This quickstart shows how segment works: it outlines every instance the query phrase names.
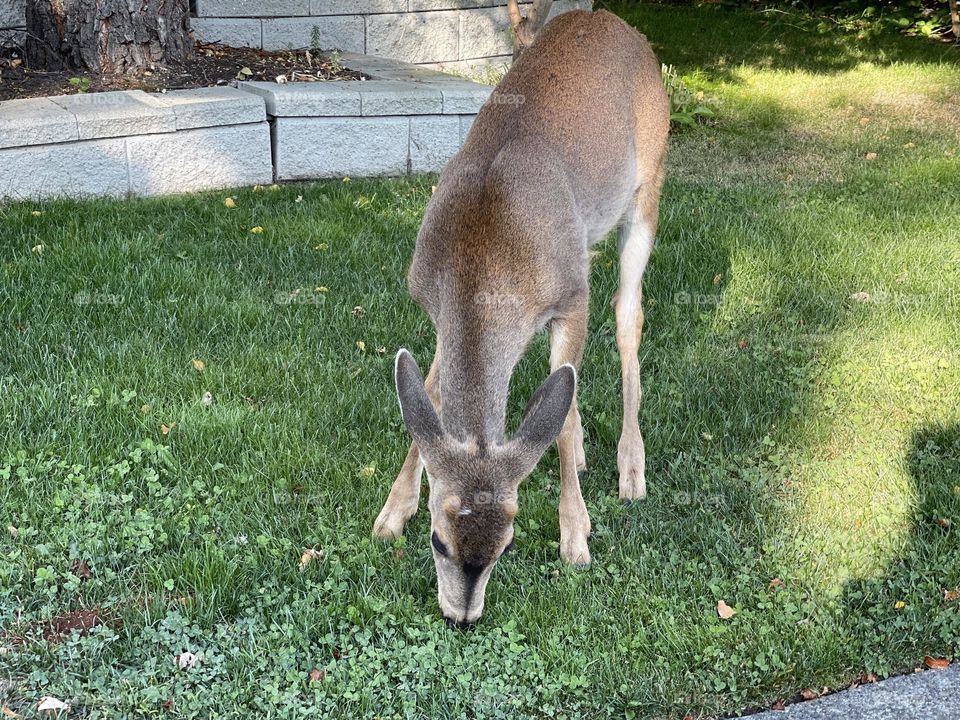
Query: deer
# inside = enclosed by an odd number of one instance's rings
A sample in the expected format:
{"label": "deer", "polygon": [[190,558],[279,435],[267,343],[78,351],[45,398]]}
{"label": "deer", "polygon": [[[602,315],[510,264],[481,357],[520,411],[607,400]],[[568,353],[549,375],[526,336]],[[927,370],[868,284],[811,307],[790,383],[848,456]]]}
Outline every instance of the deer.
{"label": "deer", "polygon": [[[669,102],[661,80],[661,67],[645,37],[615,15],[604,11],[568,11],[549,22],[522,52],[480,110],[459,152],[446,164],[425,211],[407,278],[410,295],[433,320],[437,347],[425,379],[411,353],[401,348],[395,357],[394,379],[403,421],[413,442],[372,530],[382,540],[396,539],[418,507],[423,469],[428,475],[431,542],[441,614],[449,626],[472,627],[482,614],[487,584],[497,561],[513,544],[519,487],[555,440],[559,457],[559,554],[564,563],[589,565],[591,524],[577,474],[585,469],[584,434],[575,394],[588,330],[590,249],[619,227],[619,286],[613,299],[622,376],[623,423],[617,451],[620,499],[629,502],[646,497],[645,448],[639,425],[640,384],[639,351],[642,323],[641,281],[653,247],[669,129]],[[505,428],[509,384],[514,370],[534,335],[544,328],[549,332],[551,373],[529,399],[516,432],[508,437]]]}

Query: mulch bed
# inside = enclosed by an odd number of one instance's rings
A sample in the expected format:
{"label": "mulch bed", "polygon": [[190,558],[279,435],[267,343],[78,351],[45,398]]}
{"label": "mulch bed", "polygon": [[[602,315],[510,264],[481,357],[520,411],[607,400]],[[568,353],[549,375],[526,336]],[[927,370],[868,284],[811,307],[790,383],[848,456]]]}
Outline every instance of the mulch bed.
{"label": "mulch bed", "polygon": [[148,92],[230,85],[240,80],[276,81],[279,76],[289,81],[361,80],[364,76],[360,73],[343,68],[337,57],[329,54],[302,50],[270,52],[249,48],[231,48],[219,45],[198,43],[195,58],[180,65],[164,67],[158,65],[149,70],[111,75],[101,75],[72,71],[47,72],[26,67],[22,52],[15,49],[0,49],[0,100],[74,94],[81,92],[98,92],[139,89]]}

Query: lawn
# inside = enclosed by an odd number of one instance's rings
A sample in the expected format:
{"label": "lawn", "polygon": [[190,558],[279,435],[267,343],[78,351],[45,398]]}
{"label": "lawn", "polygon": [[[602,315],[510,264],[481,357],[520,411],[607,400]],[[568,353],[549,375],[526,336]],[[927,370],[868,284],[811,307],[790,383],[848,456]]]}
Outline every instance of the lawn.
{"label": "lawn", "polygon": [[[917,39],[856,33],[792,15],[625,4],[616,8],[645,31],[661,56],[717,107],[717,124],[682,130],[673,137],[658,240],[645,283],[646,330],[641,352],[649,498],[626,507],[617,500],[616,445],[620,427],[619,368],[610,298],[616,286],[616,241],[609,238],[594,257],[591,332],[580,387],[588,466],[582,485],[593,522],[592,567],[577,570],[558,561],[558,460],[551,450],[522,488],[515,549],[494,571],[481,624],[471,634],[449,630],[439,618],[425,509],[392,547],[371,539],[370,530],[408,445],[392,385],[392,355],[407,346],[424,366],[432,355],[432,327],[406,293],[404,274],[434,178],[339,181],[148,200],[25,203],[0,206],[0,701],[27,718],[45,694],[69,702],[76,717],[703,717],[794,699],[804,688],[843,687],[869,671],[881,677],[920,665],[925,655],[952,659],[960,647],[960,359],[960,57],[955,49]],[[511,424],[548,370],[546,338],[536,339],[513,379]],[[96,625],[88,632],[65,632],[65,620]],[[731,619],[717,617],[719,599],[737,611]]]}

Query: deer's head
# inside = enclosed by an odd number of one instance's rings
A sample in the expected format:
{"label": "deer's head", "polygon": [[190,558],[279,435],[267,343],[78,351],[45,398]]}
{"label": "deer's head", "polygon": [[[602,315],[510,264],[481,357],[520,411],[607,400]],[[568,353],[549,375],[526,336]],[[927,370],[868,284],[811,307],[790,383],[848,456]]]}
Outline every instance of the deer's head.
{"label": "deer's head", "polygon": [[496,561],[512,546],[514,534],[513,521],[518,509],[517,495],[520,482],[529,475],[562,428],[575,392],[576,372],[572,366],[565,365],[553,372],[530,399],[516,434],[502,444],[487,445],[472,438],[458,438],[446,433],[426,391],[422,374],[409,352],[402,350],[396,356],[395,380],[404,423],[417,446],[427,471],[430,490],[428,506],[431,517],[431,542],[438,580],[438,597],[442,614],[449,624],[464,626],[475,623],[483,611],[485,589]]}

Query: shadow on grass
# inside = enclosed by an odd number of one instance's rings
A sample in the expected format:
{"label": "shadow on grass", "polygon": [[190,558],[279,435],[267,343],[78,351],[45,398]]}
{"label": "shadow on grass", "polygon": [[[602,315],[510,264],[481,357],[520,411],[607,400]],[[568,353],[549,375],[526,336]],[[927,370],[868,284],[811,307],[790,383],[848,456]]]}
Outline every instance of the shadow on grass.
{"label": "shadow on grass", "polygon": [[685,70],[702,69],[715,79],[733,80],[732,71],[741,64],[762,69],[802,70],[820,74],[840,73],[866,62],[882,65],[904,62],[919,63],[960,62],[960,53],[955,46],[883,31],[859,39],[856,32],[846,32],[835,26],[801,14],[776,11],[761,12],[738,10],[717,5],[692,7],[638,3],[623,0],[619,2],[596,2],[595,7],[604,7],[621,16],[646,34],[662,62],[675,65]]}

